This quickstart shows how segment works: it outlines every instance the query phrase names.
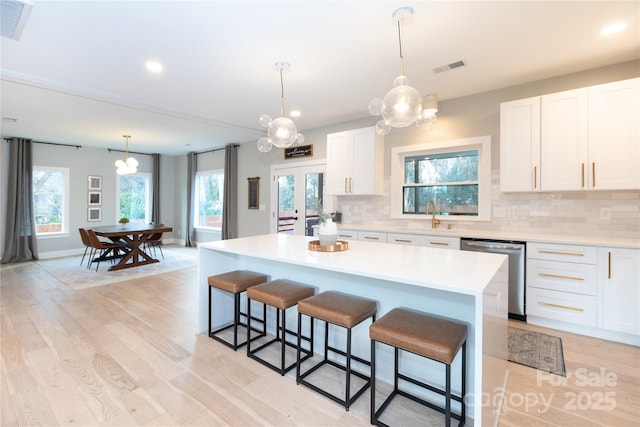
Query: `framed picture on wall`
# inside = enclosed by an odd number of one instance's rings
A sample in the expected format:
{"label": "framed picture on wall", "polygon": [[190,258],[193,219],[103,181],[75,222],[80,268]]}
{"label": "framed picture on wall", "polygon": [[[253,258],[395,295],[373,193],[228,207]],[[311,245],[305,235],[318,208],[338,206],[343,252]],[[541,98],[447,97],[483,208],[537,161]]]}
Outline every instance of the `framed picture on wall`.
{"label": "framed picture on wall", "polygon": [[259,209],[259,177],[254,177],[252,178],[248,178],[248,209]]}
{"label": "framed picture on wall", "polygon": [[89,207],[88,210],[88,214],[87,221],[92,222],[102,221],[101,220],[101,208],[97,207]]}
{"label": "framed picture on wall", "polygon": [[89,191],[88,194],[88,205],[93,206],[97,206],[101,205],[101,192],[97,191]]}
{"label": "framed picture on wall", "polygon": [[89,175],[88,178],[88,189],[91,190],[101,190],[102,188],[102,177],[100,176],[95,176]]}

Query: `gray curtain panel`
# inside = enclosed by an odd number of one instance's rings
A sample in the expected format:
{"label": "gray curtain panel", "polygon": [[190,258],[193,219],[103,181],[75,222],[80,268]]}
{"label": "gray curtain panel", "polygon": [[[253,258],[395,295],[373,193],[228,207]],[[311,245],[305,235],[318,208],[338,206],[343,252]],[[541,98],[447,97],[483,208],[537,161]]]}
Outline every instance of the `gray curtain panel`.
{"label": "gray curtain panel", "polygon": [[197,153],[193,152],[187,153],[187,200],[186,225],[185,246],[192,247],[196,245],[195,230],[193,220],[193,216],[195,192],[195,181],[197,169]]}
{"label": "gray curtain panel", "polygon": [[10,145],[6,219],[5,232],[5,241],[4,252],[0,262],[9,263],[34,260],[38,259],[38,255],[35,222],[33,210],[32,177],[33,168],[32,161],[32,143],[30,139],[12,138],[8,141]]}
{"label": "gray curtain panel", "polygon": [[224,181],[223,200],[222,235],[223,240],[236,238],[238,234],[237,213],[237,197],[238,185],[237,181],[238,159],[238,144],[228,144],[225,148]]}
{"label": "gray curtain panel", "polygon": [[153,189],[152,200],[151,221],[155,224],[161,224],[160,209],[160,163],[161,155],[156,153],[152,154],[153,169],[152,172],[152,185]]}

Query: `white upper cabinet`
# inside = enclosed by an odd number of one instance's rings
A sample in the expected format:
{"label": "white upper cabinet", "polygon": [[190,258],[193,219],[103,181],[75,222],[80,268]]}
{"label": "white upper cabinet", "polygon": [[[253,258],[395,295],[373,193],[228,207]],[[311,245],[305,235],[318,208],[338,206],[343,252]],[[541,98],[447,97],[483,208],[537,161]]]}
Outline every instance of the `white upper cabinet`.
{"label": "white upper cabinet", "polygon": [[578,89],[541,96],[541,182],[540,186],[542,191],[577,190],[584,190],[587,179],[585,169],[588,159],[588,89]]}
{"label": "white upper cabinet", "polygon": [[500,136],[500,185],[502,191],[539,191],[540,153],[540,97],[534,97],[501,104]]}
{"label": "white upper cabinet", "polygon": [[376,133],[374,127],[358,129],[331,134],[327,134],[327,194],[336,195],[367,195],[382,194],[383,188],[383,170],[384,138]]}
{"label": "white upper cabinet", "polygon": [[636,78],[602,85],[550,94],[501,104],[501,139],[500,143],[501,161],[501,191],[562,191],[640,189],[640,79]]}
{"label": "white upper cabinet", "polygon": [[589,171],[590,175],[589,188],[597,190],[622,189],[640,189],[640,79],[636,78],[597,86],[589,88]]}

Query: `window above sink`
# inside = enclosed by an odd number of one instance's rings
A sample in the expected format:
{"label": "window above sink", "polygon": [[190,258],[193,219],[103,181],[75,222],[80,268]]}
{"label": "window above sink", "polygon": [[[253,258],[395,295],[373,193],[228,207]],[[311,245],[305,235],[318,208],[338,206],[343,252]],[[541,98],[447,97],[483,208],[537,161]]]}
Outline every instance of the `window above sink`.
{"label": "window above sink", "polygon": [[426,212],[427,202],[434,201],[436,217],[451,220],[490,221],[490,205],[491,141],[489,136],[479,137],[392,148],[391,157],[391,218],[402,219],[431,219],[433,211]]}

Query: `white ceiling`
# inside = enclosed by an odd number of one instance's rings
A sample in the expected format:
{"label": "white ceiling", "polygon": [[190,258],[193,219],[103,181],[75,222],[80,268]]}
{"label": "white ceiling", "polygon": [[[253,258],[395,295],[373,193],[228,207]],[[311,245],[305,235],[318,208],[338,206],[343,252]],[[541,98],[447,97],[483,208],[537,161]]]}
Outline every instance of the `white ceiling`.
{"label": "white ceiling", "polygon": [[[414,21],[404,27],[405,72],[411,84],[424,95],[434,93],[443,100],[640,58],[640,1],[233,1],[36,1],[20,40],[1,38],[1,95],[2,137],[17,136],[42,141],[111,148],[124,148],[123,133],[131,134],[131,151],[177,154],[220,147],[228,143],[255,141],[265,133],[256,120],[263,112],[277,118],[280,105],[280,79],[273,63],[286,59],[293,65],[284,75],[285,110],[300,109],[303,115],[293,120],[301,131],[368,116],[367,105],[370,99],[384,96],[399,73],[398,31],[391,16],[396,7],[411,6],[415,9]],[[606,38],[599,33],[605,25],[625,20],[626,31]],[[436,75],[434,68],[463,59],[467,66]],[[163,74],[151,74],[144,69],[147,60],[157,60],[165,66]]]}

